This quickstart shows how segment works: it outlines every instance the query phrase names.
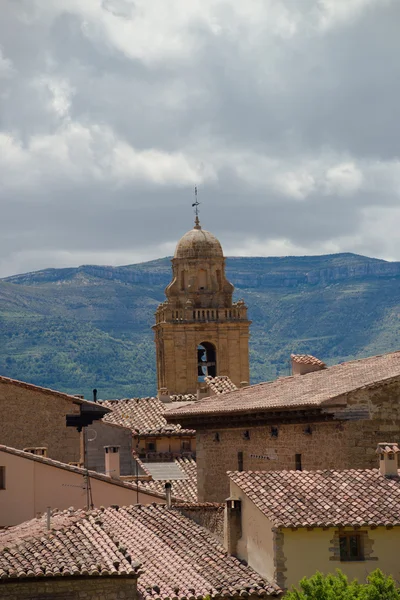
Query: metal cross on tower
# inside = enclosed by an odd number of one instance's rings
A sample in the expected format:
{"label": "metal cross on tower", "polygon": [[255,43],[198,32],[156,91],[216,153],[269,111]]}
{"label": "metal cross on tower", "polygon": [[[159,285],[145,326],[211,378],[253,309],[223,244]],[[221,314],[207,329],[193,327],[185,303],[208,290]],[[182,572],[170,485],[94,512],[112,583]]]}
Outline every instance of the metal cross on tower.
{"label": "metal cross on tower", "polygon": [[198,186],[195,186],[194,191],[195,197],[195,201],[192,205],[192,207],[195,207],[195,213],[196,217],[198,217],[199,211],[198,206],[199,208],[200,202],[198,202],[197,187]]}
{"label": "metal cross on tower", "polygon": [[195,223],[195,229],[201,229],[200,223],[199,220],[199,210],[198,208],[200,204],[200,202],[198,202],[197,190],[197,186],[196,185],[194,189],[195,197],[195,202],[191,204],[193,205],[191,206],[195,208],[195,216],[196,214]]}

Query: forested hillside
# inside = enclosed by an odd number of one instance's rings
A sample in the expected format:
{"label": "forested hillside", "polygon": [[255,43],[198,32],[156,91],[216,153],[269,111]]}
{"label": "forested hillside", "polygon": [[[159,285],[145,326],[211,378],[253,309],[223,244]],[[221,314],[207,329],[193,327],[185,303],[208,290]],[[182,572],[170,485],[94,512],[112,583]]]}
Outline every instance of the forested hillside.
{"label": "forested hillside", "polygon": [[[168,258],[125,267],[86,266],[64,269],[50,269],[7,278],[0,281],[0,374],[73,393],[83,393],[89,398],[92,387],[97,387],[101,398],[152,394],[156,392],[155,363],[152,328],[156,305],[164,299],[164,288],[170,280],[170,262]],[[288,374],[290,352],[311,353],[331,363],[393,350],[400,348],[399,338],[400,292],[400,264],[349,254],[323,256],[271,258],[227,258],[227,274],[236,287],[235,298],[243,298],[249,306],[249,315],[253,322],[251,329],[251,369],[252,383]]]}

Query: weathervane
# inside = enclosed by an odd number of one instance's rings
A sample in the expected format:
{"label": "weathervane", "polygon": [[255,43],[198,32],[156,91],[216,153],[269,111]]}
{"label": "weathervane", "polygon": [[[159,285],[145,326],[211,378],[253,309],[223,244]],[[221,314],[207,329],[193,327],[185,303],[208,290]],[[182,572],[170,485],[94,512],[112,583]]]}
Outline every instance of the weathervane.
{"label": "weathervane", "polygon": [[191,204],[193,205],[191,206],[195,208],[195,213],[196,217],[195,222],[195,228],[200,229],[199,214],[199,208],[200,203],[198,200],[197,190],[197,186],[196,185],[194,189],[195,197],[195,202]]}

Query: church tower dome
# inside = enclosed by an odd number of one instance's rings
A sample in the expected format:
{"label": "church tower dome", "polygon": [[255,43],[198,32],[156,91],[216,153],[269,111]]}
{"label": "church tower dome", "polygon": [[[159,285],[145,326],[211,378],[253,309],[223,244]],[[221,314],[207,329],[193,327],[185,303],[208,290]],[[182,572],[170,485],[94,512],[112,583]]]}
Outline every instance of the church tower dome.
{"label": "church tower dome", "polygon": [[223,252],[221,244],[213,234],[207,231],[202,229],[197,219],[195,226],[183,236],[177,244],[174,256],[175,259],[180,259],[219,258],[223,258]]}
{"label": "church tower dome", "polygon": [[220,242],[213,234],[201,228],[198,217],[196,217],[195,226],[181,238],[177,245],[172,262],[173,279],[165,291],[169,305],[175,308],[185,308],[189,306],[195,308],[228,308],[232,306],[233,285],[227,279],[225,273],[225,260]]}
{"label": "church tower dome", "polygon": [[197,213],[194,228],[187,232],[178,242],[172,262],[172,282],[165,288],[166,301],[159,305],[155,316],[157,321],[154,326],[157,360],[158,391],[162,394],[195,394],[202,387],[204,376],[227,375],[238,386],[243,382],[249,382],[249,367],[248,344],[250,322],[247,317],[247,308],[243,301],[233,302],[232,298],[234,287],[228,280],[225,273],[225,260],[221,244],[213,234],[202,229]]}

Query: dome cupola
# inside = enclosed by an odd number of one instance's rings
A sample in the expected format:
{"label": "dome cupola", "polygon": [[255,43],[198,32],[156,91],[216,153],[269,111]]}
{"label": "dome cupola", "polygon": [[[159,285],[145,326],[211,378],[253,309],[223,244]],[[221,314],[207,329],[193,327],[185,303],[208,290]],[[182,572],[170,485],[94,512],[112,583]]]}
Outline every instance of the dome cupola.
{"label": "dome cupola", "polygon": [[221,244],[213,234],[207,231],[202,229],[197,218],[195,226],[183,236],[177,244],[174,256],[175,259],[204,259],[223,258],[223,252]]}
{"label": "dome cupola", "polygon": [[169,305],[179,308],[191,306],[197,308],[215,308],[220,306],[227,308],[232,306],[233,285],[225,278],[225,260],[221,244],[213,234],[202,229],[197,214],[194,227],[183,236],[178,243],[172,261],[173,277],[172,282],[166,287],[166,294]]}

